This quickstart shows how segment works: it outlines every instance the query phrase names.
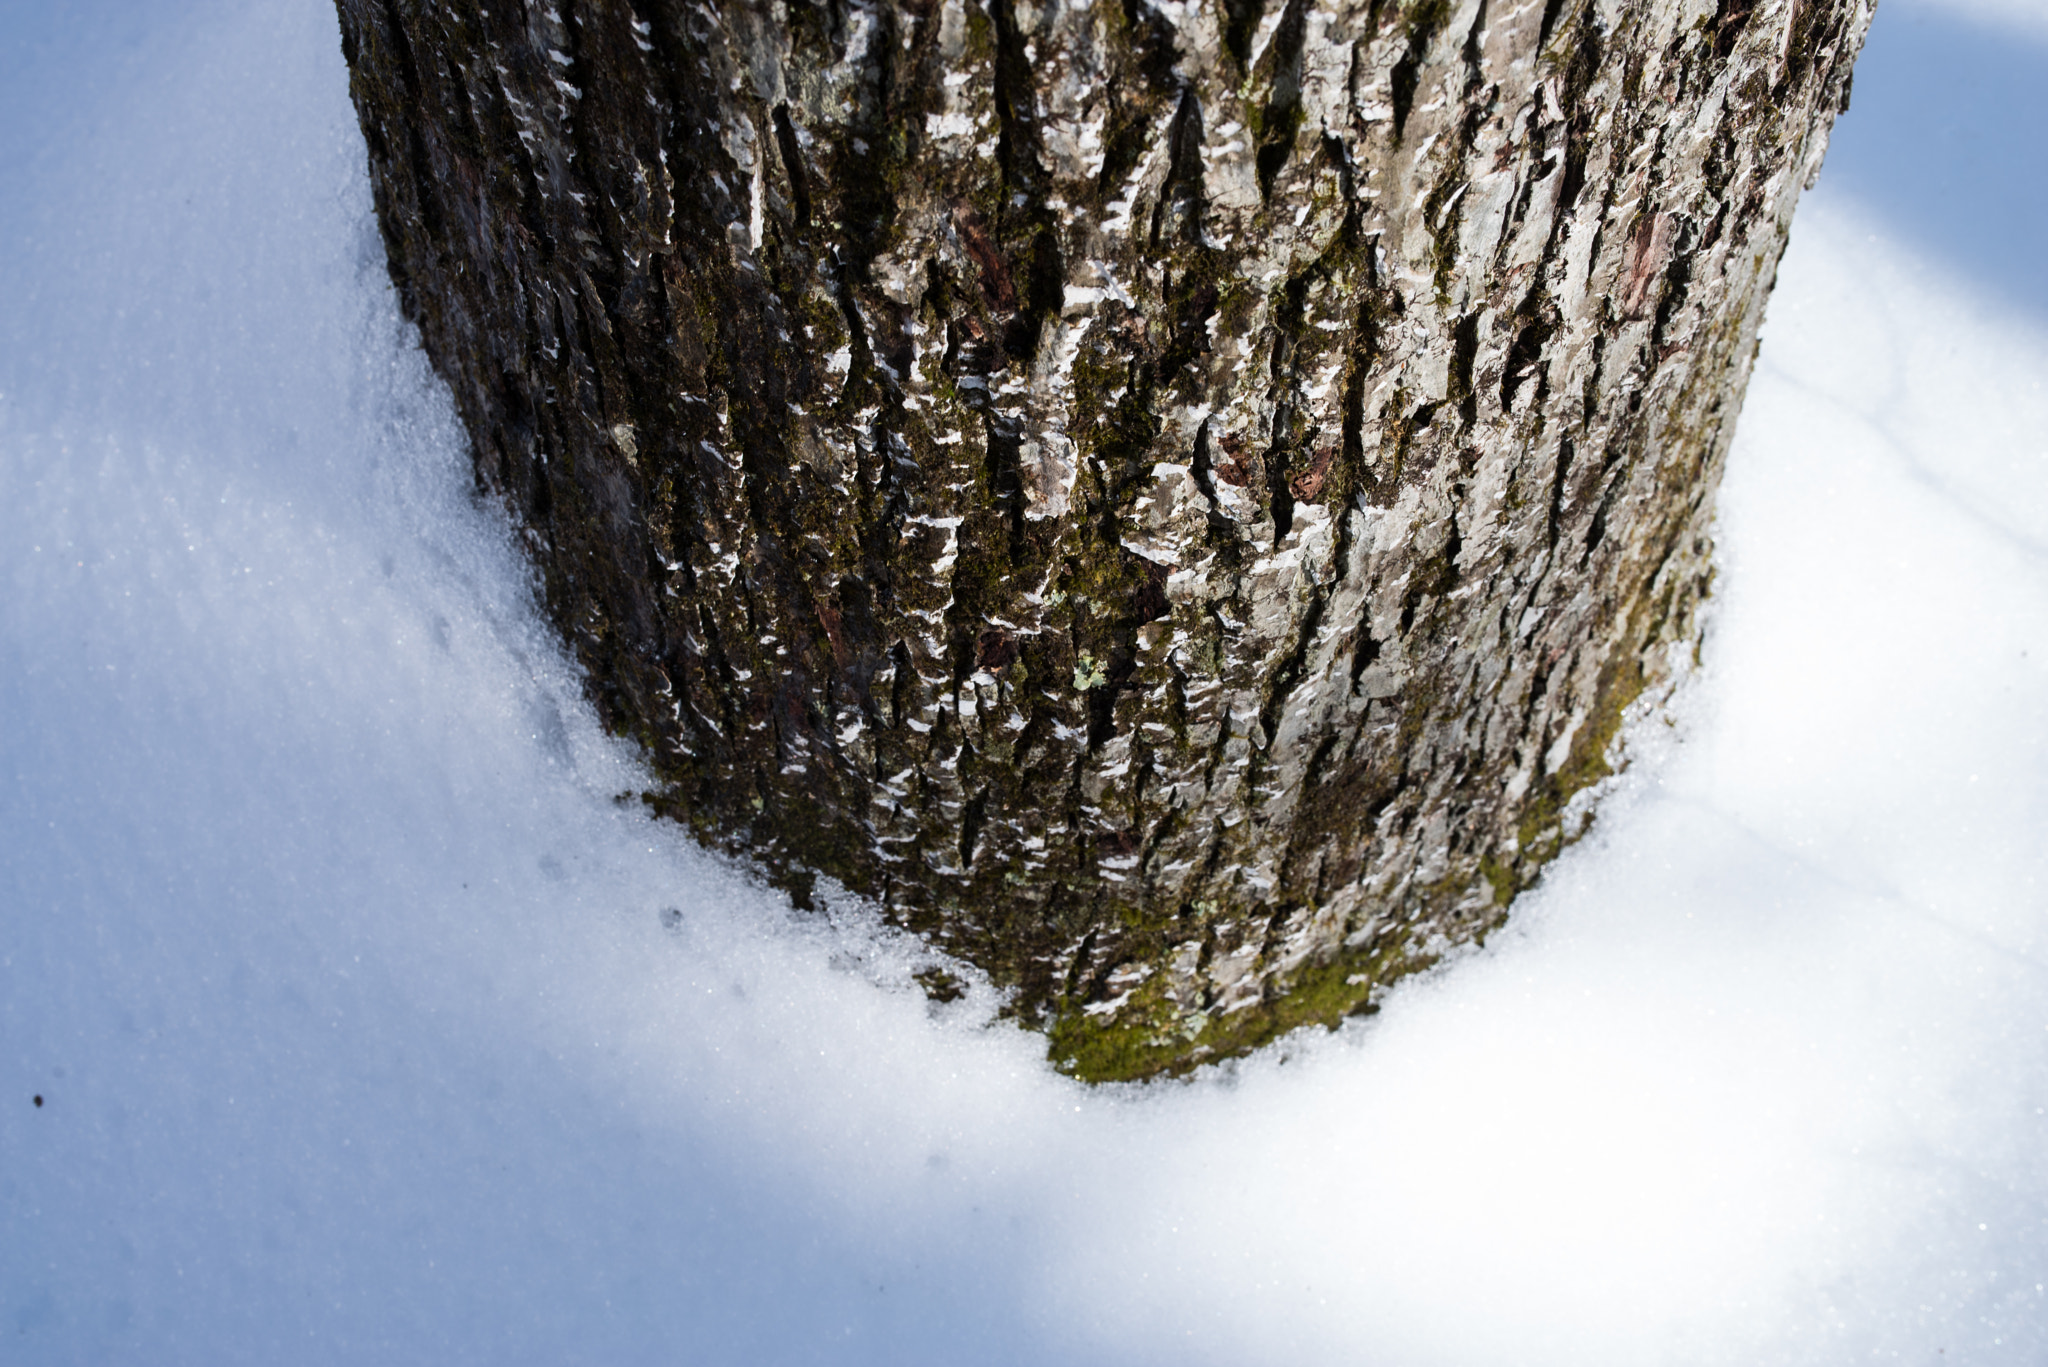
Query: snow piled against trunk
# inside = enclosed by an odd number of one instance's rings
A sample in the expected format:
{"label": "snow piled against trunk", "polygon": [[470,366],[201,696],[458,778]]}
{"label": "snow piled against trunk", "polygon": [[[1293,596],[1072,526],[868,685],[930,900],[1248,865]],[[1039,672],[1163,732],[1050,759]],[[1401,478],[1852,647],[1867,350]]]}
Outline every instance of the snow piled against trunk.
{"label": "snow piled against trunk", "polygon": [[[1183,1086],[1088,1091],[1049,1073],[1039,1039],[991,1023],[987,992],[938,1008],[913,983],[925,954],[858,915],[804,916],[639,813],[633,757],[592,725],[500,517],[472,499],[461,438],[386,285],[331,13],[321,4],[1,6],[0,169],[0,833],[0,1356],[16,1362],[643,1362],[2039,1363],[2048,1350],[2048,416],[2048,320],[1988,262],[1942,260],[1939,227],[1892,228],[1914,170],[1890,143],[1857,141],[1915,78],[1913,28],[2033,54],[2040,27],[1976,28],[1904,3],[1882,15],[1832,171],[1801,214],[1723,498],[1718,619],[1680,727],[1651,723],[1598,825],[1485,951],[1399,991],[1382,1015]],[[1978,132],[2038,172],[2042,153],[1980,98]]]}

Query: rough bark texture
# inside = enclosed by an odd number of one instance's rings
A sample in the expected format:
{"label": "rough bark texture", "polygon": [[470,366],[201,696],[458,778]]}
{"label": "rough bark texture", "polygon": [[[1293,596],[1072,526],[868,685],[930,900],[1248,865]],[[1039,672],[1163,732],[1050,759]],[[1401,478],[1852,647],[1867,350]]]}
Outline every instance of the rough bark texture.
{"label": "rough bark texture", "polygon": [[1508,901],[1579,828],[1625,708],[1690,658],[1708,580],[1711,501],[1797,192],[1816,173],[1872,0],[1185,0],[825,0],[339,0],[392,273],[473,435],[478,478],[511,502],[608,724],[643,741],[661,786],[646,799],[806,891],[811,870],[831,875],[1007,986],[1065,1068],[1098,1079],[1173,1070],[1367,1007],[1389,980],[1498,925]]}

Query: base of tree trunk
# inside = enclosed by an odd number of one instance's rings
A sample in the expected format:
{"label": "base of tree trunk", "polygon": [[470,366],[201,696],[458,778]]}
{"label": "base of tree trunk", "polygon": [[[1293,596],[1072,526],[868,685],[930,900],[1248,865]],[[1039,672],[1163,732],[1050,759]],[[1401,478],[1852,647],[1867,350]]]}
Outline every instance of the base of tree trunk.
{"label": "base of tree trunk", "polygon": [[802,901],[823,872],[995,979],[1066,1070],[1093,1080],[1171,1073],[1370,1008],[1388,983],[1499,925],[1509,901],[1583,827],[1629,706],[1667,686],[1696,652],[1714,493],[1797,194],[1816,172],[1872,8],[1865,0],[1639,0],[1099,3],[599,0],[339,0],[346,48],[394,279],[472,434],[478,479],[513,508],[605,722],[646,746],[653,807],[768,868]]}

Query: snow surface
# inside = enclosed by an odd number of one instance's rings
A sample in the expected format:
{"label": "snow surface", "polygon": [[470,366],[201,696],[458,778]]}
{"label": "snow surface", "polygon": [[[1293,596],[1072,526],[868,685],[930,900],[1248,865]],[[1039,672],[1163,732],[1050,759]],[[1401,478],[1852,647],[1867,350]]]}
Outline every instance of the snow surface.
{"label": "snow surface", "polygon": [[1557,1364],[2048,1362],[2048,677],[2048,294],[2042,262],[2047,15],[2003,1],[1886,0],[1827,174],[1801,213],[1724,493],[1719,614],[1680,728],[1651,725],[1599,824],[1484,952],[1399,991],[1382,1016],[1185,1085],[1089,1092],[1048,1072],[1038,1039],[988,1024],[987,993],[935,1010],[907,983],[920,951],[858,918],[807,919],[612,796],[638,782],[629,756],[593,727],[499,517],[470,498],[461,438],[387,288],[331,13],[323,1],[0,0],[0,1129],[0,1360],[25,1363],[1167,1363]]}

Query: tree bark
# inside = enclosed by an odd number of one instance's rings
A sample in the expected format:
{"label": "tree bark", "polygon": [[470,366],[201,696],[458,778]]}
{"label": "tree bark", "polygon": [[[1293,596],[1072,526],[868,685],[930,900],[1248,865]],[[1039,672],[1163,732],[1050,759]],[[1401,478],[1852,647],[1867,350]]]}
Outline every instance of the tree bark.
{"label": "tree bark", "polygon": [[1582,828],[1628,707],[1665,687],[1696,652],[1714,492],[1798,190],[1816,173],[1872,0],[1051,0],[338,0],[393,278],[472,434],[478,481],[509,501],[607,725],[642,741],[657,780],[645,800],[771,870],[802,899],[822,872],[995,978],[1064,1068],[1088,1078],[1135,1078],[1242,1051],[1286,1029],[1367,1009],[1389,981],[1498,926],[1510,898]]}

